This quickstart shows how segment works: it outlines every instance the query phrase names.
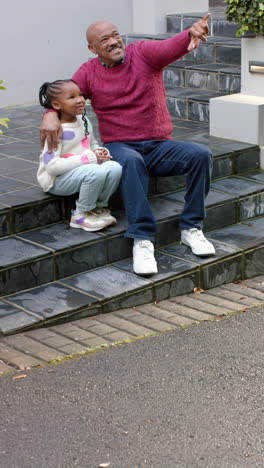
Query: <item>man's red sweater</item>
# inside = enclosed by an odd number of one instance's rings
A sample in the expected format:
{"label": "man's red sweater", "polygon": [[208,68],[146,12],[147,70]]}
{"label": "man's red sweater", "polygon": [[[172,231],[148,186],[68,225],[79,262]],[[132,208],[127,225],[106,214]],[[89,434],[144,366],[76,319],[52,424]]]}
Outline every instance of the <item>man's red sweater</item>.
{"label": "man's red sweater", "polygon": [[166,139],[171,139],[172,126],[171,119],[166,104],[166,98],[163,80],[163,70],[165,66],[180,58],[188,52],[187,48],[190,42],[189,29],[167,40],[140,41],[126,46],[124,63],[111,68],[104,67],[98,57],[82,64],[73,76],[73,80],[78,84],[85,98],[90,100],[98,119],[101,138],[104,143],[119,141],[140,141]]}

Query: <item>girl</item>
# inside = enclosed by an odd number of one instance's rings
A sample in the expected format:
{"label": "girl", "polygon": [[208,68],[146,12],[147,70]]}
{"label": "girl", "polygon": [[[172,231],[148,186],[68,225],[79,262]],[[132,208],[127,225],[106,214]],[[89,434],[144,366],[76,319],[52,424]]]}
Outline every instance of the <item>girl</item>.
{"label": "girl", "polygon": [[40,156],[40,162],[37,177],[39,183],[43,190],[59,196],[66,196],[79,192],[79,197],[76,203],[76,208],[71,217],[70,226],[74,228],[80,228],[86,231],[96,231],[102,229],[111,224],[116,223],[116,219],[111,215],[110,211],[105,208],[111,195],[116,189],[120,181],[122,168],[117,162],[111,161],[110,153],[106,148],[100,147],[94,136],[91,123],[85,116],[85,100],[78,86],[71,80],[58,80],[51,83],[44,83],[41,87],[39,93],[39,101],[44,108],[57,110],[62,126],[62,138],[56,152],[48,152],[47,141]]}

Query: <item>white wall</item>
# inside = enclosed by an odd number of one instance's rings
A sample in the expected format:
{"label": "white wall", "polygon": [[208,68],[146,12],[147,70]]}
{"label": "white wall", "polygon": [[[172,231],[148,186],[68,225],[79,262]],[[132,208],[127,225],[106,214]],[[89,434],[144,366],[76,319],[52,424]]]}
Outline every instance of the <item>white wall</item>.
{"label": "white wall", "polygon": [[37,101],[39,87],[45,81],[50,81],[60,78],[70,77],[80,64],[87,60],[91,55],[87,48],[85,33],[88,25],[95,21],[104,19],[109,20],[116,24],[122,33],[129,33],[133,32],[157,34],[165,31],[165,16],[168,14],[197,11],[208,11],[208,0],[143,0],[73,0],[23,0],[7,0],[1,5],[0,24],[0,79],[4,79],[7,91],[0,92],[0,107],[17,104],[24,104]]}
{"label": "white wall", "polygon": [[132,31],[132,0],[116,0],[112,1],[106,0],[51,0],[8,0],[1,5],[0,24],[0,79],[4,79],[8,91],[0,91],[0,107],[17,104],[23,104],[37,100],[38,90],[42,82],[63,78],[70,77],[80,64],[87,60],[88,52],[85,36],[86,27],[96,20],[105,19],[112,21],[118,26],[121,32],[127,33]]}
{"label": "white wall", "polygon": [[165,18],[167,14],[201,12],[207,12],[209,8],[209,0],[132,0],[133,4],[133,28],[134,32],[139,33],[158,34],[166,32],[166,20]]}
{"label": "white wall", "polygon": [[259,96],[264,97],[264,74],[249,73],[249,61],[264,62],[264,37],[260,36],[254,39],[250,38],[242,38],[242,64],[241,77],[242,75],[241,84],[241,93],[249,95]]}

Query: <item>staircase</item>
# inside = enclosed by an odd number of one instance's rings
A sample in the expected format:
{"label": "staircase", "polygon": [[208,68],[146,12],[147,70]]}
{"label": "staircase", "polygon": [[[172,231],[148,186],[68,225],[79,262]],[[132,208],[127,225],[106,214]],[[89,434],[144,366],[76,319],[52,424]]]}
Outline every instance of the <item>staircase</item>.
{"label": "staircase", "polygon": [[[207,43],[201,43],[198,48],[183,58],[171,64],[164,72],[164,80],[167,91],[167,101],[170,112],[173,117],[192,121],[209,122],[209,100],[214,97],[240,92],[241,76],[241,40],[235,36],[238,26],[234,23],[228,22],[225,18],[223,8],[216,8],[211,11],[211,18],[209,22],[211,34]],[[186,29],[203,16],[205,12],[198,13],[167,15],[167,30],[169,34],[161,35],[154,38],[150,35],[144,36],[144,39],[162,39],[169,37]],[[131,35],[126,38],[128,43],[142,39],[142,36]]]}
{"label": "staircase", "polygon": [[[228,22],[225,18],[224,13],[225,9],[221,8],[216,8],[211,11],[211,17],[209,21],[211,35],[208,39],[208,43],[201,44],[198,48],[183,59],[172,64],[165,72],[164,80],[168,89],[168,104],[172,115],[189,120],[209,122],[209,100],[213,97],[217,97],[226,94],[236,93],[240,91],[240,76],[241,52],[240,39],[236,38],[235,35],[238,28],[236,24]],[[183,30],[189,27],[205,14],[201,13],[184,15],[171,15],[167,17],[167,31],[174,34]],[[173,88],[177,86],[178,89]]]}
{"label": "staircase", "polygon": [[[156,301],[190,292],[197,288],[207,289],[226,283],[263,274],[264,236],[264,172],[259,169],[259,147],[240,142],[208,136],[208,103],[210,98],[223,93],[238,92],[240,80],[240,44],[237,38],[218,36],[225,30],[212,17],[213,28],[219,35],[212,37],[196,51],[166,69],[164,75],[167,91],[168,105],[174,121],[173,138],[183,141],[192,141],[207,144],[212,148],[214,161],[212,189],[207,199],[207,216],[204,229],[216,247],[216,257],[200,258],[193,255],[188,248],[180,244],[179,216],[183,208],[185,177],[151,178],[149,190],[150,202],[157,220],[156,255],[159,270],[159,274],[146,278],[137,276],[133,273],[131,256],[132,240],[122,237],[127,226],[119,192],[111,200],[112,211],[119,221],[117,225],[95,233],[69,229],[68,221],[75,197],[62,198],[44,194],[37,185],[35,174],[38,166],[39,145],[38,128],[43,110],[38,106],[0,109],[0,116],[8,116],[11,120],[10,127],[0,139],[0,253],[1,261],[0,284],[0,334],[4,335],[39,327],[63,323],[71,320]],[[185,27],[190,18],[193,24],[194,16],[174,15],[168,17],[168,30],[170,35],[177,28]],[[97,131],[96,117],[88,106],[87,113]],[[131,35],[126,38],[127,42],[138,40],[142,37]]]}

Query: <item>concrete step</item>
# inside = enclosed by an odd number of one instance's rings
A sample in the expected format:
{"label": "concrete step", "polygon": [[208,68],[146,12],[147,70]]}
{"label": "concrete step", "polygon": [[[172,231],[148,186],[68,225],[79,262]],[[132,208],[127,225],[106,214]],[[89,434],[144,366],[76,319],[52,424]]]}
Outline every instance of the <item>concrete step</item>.
{"label": "concrete step", "polygon": [[[0,195],[0,201],[1,237],[17,234],[28,230],[62,221],[69,218],[76,196],[68,197],[56,197],[43,193],[36,184],[35,175],[31,169],[27,172],[27,160],[23,160],[23,169],[20,174],[12,172],[1,176],[1,187],[3,191],[5,183],[7,192]],[[183,141],[192,141],[205,144],[209,144],[213,152],[214,160],[213,179],[258,169],[259,165],[259,147],[235,141],[208,136],[208,127],[203,124],[176,119],[173,133],[173,138]],[[184,186],[185,182],[184,177],[174,177],[165,178],[150,178],[149,196],[160,195]],[[118,191],[112,198],[110,204],[114,211],[122,209],[122,200]],[[19,159],[11,156],[0,160],[0,169],[8,164],[12,165],[13,160],[19,161]],[[20,188],[20,178],[31,177],[31,181],[26,188]]]}
{"label": "concrete step", "polygon": [[[209,101],[211,98],[240,92],[241,84],[241,40],[236,38],[209,37],[207,43],[201,45],[194,51],[165,68],[164,73],[164,81],[166,88],[168,106],[172,115],[181,118],[189,120],[205,122],[209,122]],[[133,42],[140,40],[150,40],[163,39],[172,35],[168,34],[156,36],[150,35],[135,35],[126,36],[126,43]]]}
{"label": "concrete step", "polygon": [[[236,33],[239,27],[236,23],[227,21],[225,14],[225,9],[220,8],[211,9],[211,18],[209,19],[210,33],[213,36],[232,37],[236,37]],[[167,15],[166,19],[167,23],[167,32],[172,33],[177,33],[182,31],[190,27],[197,21],[204,16],[208,12],[196,12],[194,13],[187,13]]]}
{"label": "concrete step", "polygon": [[241,38],[226,38],[217,36],[209,36],[206,43],[201,42],[198,48],[193,51],[181,59],[179,60],[190,60],[196,62],[200,62],[208,64],[214,63],[225,64],[230,66],[240,67],[241,63]]}
{"label": "concrete step", "polygon": [[[122,260],[130,256],[132,248],[132,241],[123,237],[127,225],[124,211],[114,212],[119,224],[97,233],[88,233],[81,230],[74,230],[69,228],[68,222],[55,223],[51,225],[37,228],[14,236],[9,236],[0,240],[1,261],[0,286],[0,295],[4,296],[49,282],[61,280],[66,277],[73,275]],[[204,230],[209,231],[235,224],[264,214],[264,174],[261,170],[240,176],[219,179],[212,183],[212,188],[206,202],[207,208],[207,217],[204,224]],[[179,222],[184,203],[185,189],[164,193],[159,196],[150,197],[150,201],[157,223],[156,247],[161,248],[180,239]]]}
{"label": "concrete step", "polygon": [[209,105],[210,99],[216,97],[225,95],[227,93],[212,92],[204,90],[185,88],[173,87],[171,85],[166,87],[167,105],[170,112],[171,116],[190,121],[199,122],[209,122]]}
{"label": "concrete step", "polygon": [[[201,43],[198,48],[178,61],[182,61],[189,60],[193,62],[216,63],[231,65],[236,66],[240,66],[241,62],[241,39],[239,38],[215,36],[209,36],[207,43]],[[158,35],[136,34],[130,34],[123,37],[126,45],[142,40],[163,40],[167,38],[172,37],[175,33],[167,33]]]}
{"label": "concrete step", "polygon": [[[4,333],[13,333],[17,330],[48,325],[147,302],[189,292],[195,286],[212,287],[242,277],[254,276],[254,265],[240,271],[250,253],[260,250],[263,216],[264,173],[259,170],[259,147],[235,141],[209,137],[207,124],[181,120],[174,117],[174,139],[210,144],[214,157],[213,186],[207,201],[208,214],[205,223],[205,231],[214,231],[210,236],[221,236],[222,229],[242,223],[241,233],[245,228],[250,243],[241,250],[240,245],[223,247],[222,240],[216,240],[217,257],[202,260],[192,255],[187,248],[178,244],[180,236],[179,217],[183,207],[185,179],[180,176],[151,179],[149,197],[157,222],[156,246],[160,273],[150,278],[141,278],[133,274],[131,258],[132,240],[122,237],[127,225],[118,192],[111,202],[118,224],[101,232],[91,233],[69,229],[67,221],[75,197],[63,198],[43,194],[37,185],[35,175],[38,164],[39,145],[37,127],[39,123],[41,109],[35,106],[29,108],[9,109],[8,114],[12,119],[10,128],[1,140],[0,149],[1,190],[0,199],[1,234],[0,246],[1,256],[0,289],[0,330]],[[95,117],[88,106],[88,114],[94,125],[95,133],[99,133]],[[254,242],[250,236],[249,229],[246,225],[252,218],[254,225]],[[257,262],[258,274],[262,274],[262,262]],[[177,253],[166,251],[167,245]]]}
{"label": "concrete step", "polygon": [[218,93],[235,93],[240,92],[241,72],[241,68],[237,66],[224,64],[200,63],[187,60],[180,60],[167,67],[164,71],[164,81],[166,86],[175,86],[192,90],[205,90]]}
{"label": "concrete step", "polygon": [[164,80],[166,91],[168,107],[172,116],[194,121],[209,122],[209,103],[211,98],[240,92],[241,78],[240,67],[223,64],[201,63],[184,60],[180,60],[171,65],[164,70]]}
{"label": "concrete step", "polygon": [[225,317],[229,317],[235,313],[243,312],[257,305],[264,305],[264,298],[263,275],[256,278],[242,281],[237,281],[208,290],[201,290],[144,305],[118,310],[108,313],[84,318],[67,323],[19,333],[15,335],[1,337],[0,362],[0,376],[8,372],[27,371],[32,367],[42,366],[55,360],[61,362],[75,355],[75,357],[107,347],[124,343],[180,327],[184,327],[210,320],[219,320]]}
{"label": "concrete step", "polygon": [[207,237],[214,243],[216,250],[216,256],[205,258],[194,256],[186,246],[176,243],[161,248],[156,251],[156,256],[159,268],[159,274],[147,278],[137,277],[132,270],[132,259],[130,258],[96,268],[11,295],[4,296],[0,301],[0,329],[2,335],[8,335],[21,330],[25,331],[40,327],[61,324],[70,321],[122,309],[131,308],[147,303],[165,300],[169,298],[190,293],[197,288],[208,289],[217,287],[233,281],[237,281],[263,274],[264,256],[264,216],[210,232]]}
{"label": "concrete step", "polygon": [[[4,110],[2,115],[7,115],[11,118],[10,127],[1,138],[0,149],[0,237],[18,234],[25,231],[63,221],[70,218],[70,212],[74,205],[75,197],[56,197],[43,193],[37,184],[36,177],[39,154],[39,132],[38,127],[41,116],[38,106]],[[259,147],[240,142],[218,138],[208,137],[208,127],[206,123],[181,120],[177,117],[183,117],[182,113],[176,111],[177,101],[180,110],[185,104],[186,95],[182,100],[175,98],[175,92],[171,91],[171,101],[169,105],[173,115],[174,125],[173,137],[178,140],[195,141],[209,145],[212,149],[214,156],[214,163],[213,178],[225,177],[258,169],[259,165]],[[150,196],[158,195],[184,186],[184,178],[180,177],[150,179]],[[189,96],[187,105],[191,107],[196,102],[201,103],[201,99],[208,99],[207,91],[199,91],[198,102],[196,96]],[[111,205],[114,210],[122,210],[121,196],[117,192],[111,201]],[[88,115],[93,124],[95,132],[98,138],[97,118],[88,106]],[[179,92],[183,92],[182,88]]]}

